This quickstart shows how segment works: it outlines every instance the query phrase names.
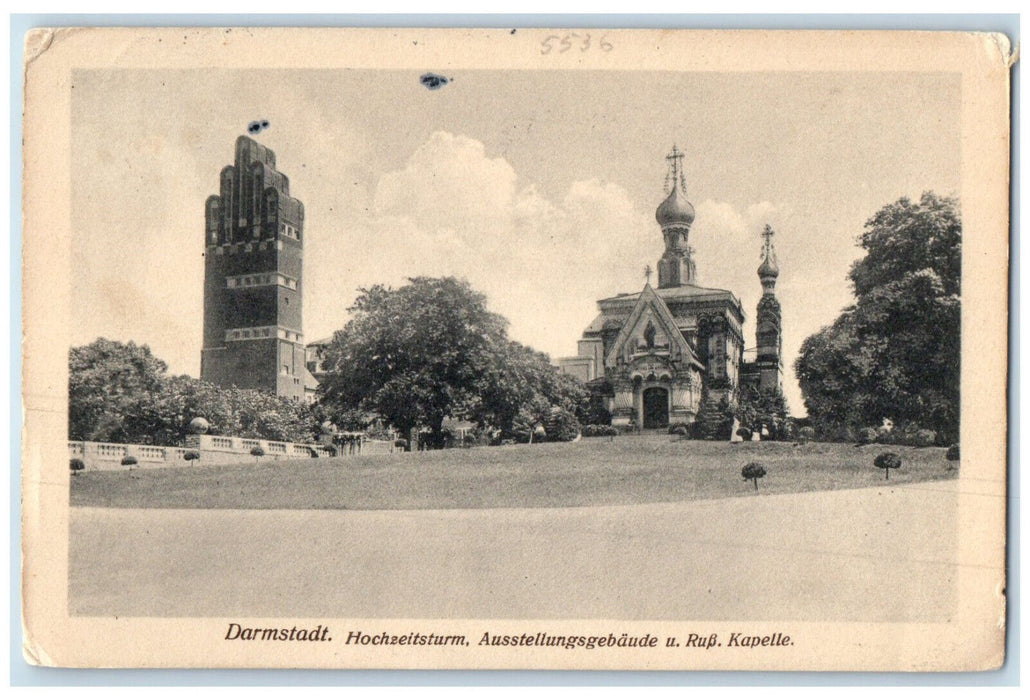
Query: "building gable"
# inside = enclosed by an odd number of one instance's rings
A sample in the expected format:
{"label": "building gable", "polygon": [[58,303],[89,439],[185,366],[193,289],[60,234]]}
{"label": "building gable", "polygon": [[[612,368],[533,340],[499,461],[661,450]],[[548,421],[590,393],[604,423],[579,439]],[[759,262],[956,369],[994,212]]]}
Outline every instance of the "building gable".
{"label": "building gable", "polygon": [[701,365],[680,331],[669,308],[650,285],[646,284],[633,309],[620,330],[616,339],[605,358],[605,367],[610,368],[618,365],[620,359],[628,362],[638,350],[649,349],[658,354],[668,354],[670,362]]}

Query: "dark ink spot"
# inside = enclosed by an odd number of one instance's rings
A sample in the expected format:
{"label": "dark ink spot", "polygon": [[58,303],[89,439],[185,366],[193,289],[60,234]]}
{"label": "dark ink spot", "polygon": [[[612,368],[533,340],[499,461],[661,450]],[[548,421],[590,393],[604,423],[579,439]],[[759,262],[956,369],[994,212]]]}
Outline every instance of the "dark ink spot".
{"label": "dark ink spot", "polygon": [[510,32],[511,35],[515,35],[516,33],[516,29],[513,28]]}
{"label": "dark ink spot", "polygon": [[431,73],[427,73],[421,76],[420,81],[425,87],[431,90],[439,89],[450,82],[448,78],[443,76]]}
{"label": "dark ink spot", "polygon": [[269,128],[270,124],[269,120],[256,120],[249,123],[247,127],[247,131],[252,134],[256,134],[265,129]]}

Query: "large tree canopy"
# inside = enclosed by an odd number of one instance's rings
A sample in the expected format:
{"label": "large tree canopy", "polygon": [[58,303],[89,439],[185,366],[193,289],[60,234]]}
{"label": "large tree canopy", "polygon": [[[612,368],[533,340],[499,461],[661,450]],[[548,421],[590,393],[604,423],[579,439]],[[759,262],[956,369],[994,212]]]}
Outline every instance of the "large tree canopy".
{"label": "large tree canopy", "polygon": [[69,354],[69,431],[72,439],[124,442],[140,432],[140,423],[145,422],[151,397],[159,390],[168,366],[152,354],[148,346],[119,342],[100,338],[86,346],[72,348]]}
{"label": "large tree canopy", "polygon": [[867,255],[853,265],[849,274],[857,301],[832,324],[804,341],[795,367],[809,415],[816,426],[826,431],[879,425],[883,418],[935,430],[944,440],[957,439],[959,419],[961,240],[961,223],[958,200],[927,192],[916,204],[905,198],[883,208],[868,221],[859,241]]}
{"label": "large tree canopy", "polygon": [[74,440],[169,445],[183,444],[191,419],[201,416],[208,420],[213,434],[286,441],[309,442],[318,418],[307,405],[260,391],[221,388],[188,376],[167,375],[167,364],[154,356],[146,345],[127,344],[101,338],[88,345],[72,348],[69,354],[69,437]]}
{"label": "large tree canopy", "polygon": [[375,412],[404,434],[414,427],[427,427],[438,443],[445,417],[460,417],[510,433],[520,414],[528,414],[541,421],[552,407],[576,409],[586,393],[576,380],[558,374],[545,356],[508,339],[505,319],[487,309],[485,296],[473,290],[464,280],[420,277],[395,290],[379,285],[363,290],[350,311],[354,315],[343,330],[336,333],[326,355],[326,374],[320,386],[323,404],[336,416],[353,415],[355,411]]}

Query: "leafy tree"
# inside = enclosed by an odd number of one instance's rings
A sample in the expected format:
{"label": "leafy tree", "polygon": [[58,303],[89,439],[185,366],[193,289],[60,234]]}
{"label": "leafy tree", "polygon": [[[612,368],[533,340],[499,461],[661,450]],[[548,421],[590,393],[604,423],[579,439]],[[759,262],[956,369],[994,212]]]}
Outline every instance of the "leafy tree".
{"label": "leafy tree", "polygon": [[190,433],[190,421],[200,415],[208,420],[212,434],[298,442],[310,442],[318,422],[311,406],[266,392],[219,387],[191,377],[166,374],[167,364],[152,355],[148,347],[100,339],[88,345],[71,349],[69,357],[69,438],[75,440],[171,445],[181,445]]}
{"label": "leafy tree", "polygon": [[250,454],[256,458],[256,462],[259,461],[260,457],[264,456],[265,452],[263,448],[259,446],[255,446],[250,450]]}
{"label": "leafy tree", "polygon": [[73,476],[77,475],[78,472],[84,470],[85,468],[83,460],[78,458],[72,458],[70,461],[70,469]]}
{"label": "leafy tree", "polygon": [[575,440],[580,434],[581,425],[573,412],[561,407],[555,407],[551,412],[546,425],[547,436],[550,441],[565,442],[569,442]]}
{"label": "leafy tree", "polygon": [[526,423],[545,422],[555,405],[578,414],[586,408],[586,390],[578,380],[558,373],[545,356],[507,338],[507,320],[487,309],[485,296],[472,289],[467,282],[451,278],[418,277],[396,290],[379,285],[363,290],[350,310],[353,316],[343,330],[337,332],[326,354],[326,375],[320,386],[322,401],[338,424],[345,424],[347,416],[374,413],[405,435],[414,427],[429,428],[428,444],[435,446],[443,445],[443,420],[448,417],[469,419],[482,427],[495,427],[510,436]]}
{"label": "leafy tree", "polygon": [[927,192],[916,204],[904,198],[882,209],[868,221],[859,241],[867,255],[854,264],[849,274],[857,300],[833,324],[805,340],[795,366],[807,409],[814,425],[824,434],[878,424],[883,417],[933,429],[945,439],[957,438],[959,414],[961,225],[958,200]]}
{"label": "leafy tree", "polygon": [[769,438],[776,440],[783,439],[785,434],[788,411],[786,401],[781,391],[768,389],[763,390],[755,385],[741,387],[738,392],[734,415],[740,422],[743,427],[750,427],[759,433],[764,425],[769,431]]}
{"label": "leafy tree", "polygon": [[472,290],[467,283],[451,278],[436,279],[421,277],[396,290],[379,285],[363,290],[350,310],[354,315],[343,330],[336,333],[326,356],[327,375],[319,387],[324,400],[341,411],[359,409],[379,414],[404,434],[420,424],[431,429],[433,443],[442,443],[442,422],[446,416],[456,416],[462,406],[474,398],[479,380],[489,367],[494,344],[504,339],[505,321],[487,310],[484,296]]}
{"label": "leafy tree", "polygon": [[751,462],[744,466],[741,472],[743,479],[753,481],[756,492],[758,489],[758,479],[763,478],[767,472],[764,466],[758,462]]}
{"label": "leafy tree", "polygon": [[883,469],[885,473],[885,480],[889,480],[889,473],[891,469],[899,469],[902,465],[902,459],[895,453],[888,452],[878,455],[874,460],[874,465],[879,468]]}
{"label": "leafy tree", "polygon": [[69,355],[69,438],[75,440],[125,442],[150,432],[148,423],[153,415],[152,398],[159,391],[167,365],[152,354],[148,346],[125,343],[99,338],[91,344],[71,349]]}

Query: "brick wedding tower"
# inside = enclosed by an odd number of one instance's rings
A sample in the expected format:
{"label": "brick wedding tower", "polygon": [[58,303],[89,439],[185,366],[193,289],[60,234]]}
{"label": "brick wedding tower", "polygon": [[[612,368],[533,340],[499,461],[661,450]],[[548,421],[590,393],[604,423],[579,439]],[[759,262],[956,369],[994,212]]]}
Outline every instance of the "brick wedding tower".
{"label": "brick wedding tower", "polygon": [[289,195],[289,178],[276,169],[276,153],[244,135],[236,141],[234,164],[222,168],[220,194],[209,197],[206,203],[204,321],[201,379],[221,386],[263,390],[299,400],[305,399],[306,369],[302,321],[304,204]]}

